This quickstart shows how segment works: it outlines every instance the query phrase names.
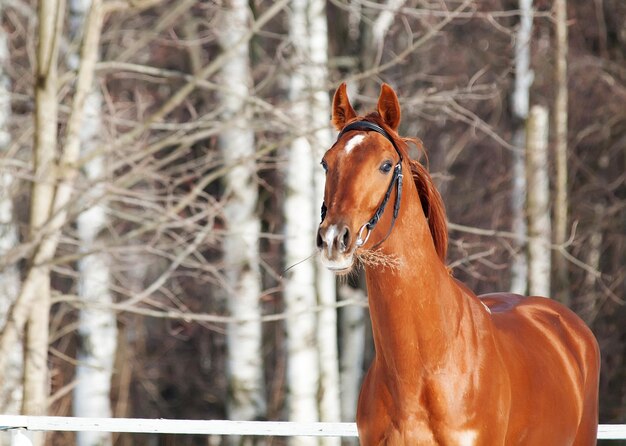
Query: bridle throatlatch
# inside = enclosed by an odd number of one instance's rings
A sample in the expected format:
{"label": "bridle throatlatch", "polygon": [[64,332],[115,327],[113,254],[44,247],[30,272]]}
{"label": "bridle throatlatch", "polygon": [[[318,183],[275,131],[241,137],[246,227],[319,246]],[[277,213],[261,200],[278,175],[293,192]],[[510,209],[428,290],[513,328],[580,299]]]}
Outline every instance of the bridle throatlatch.
{"label": "bridle throatlatch", "polygon": [[[374,245],[372,249],[377,247],[385,241],[391,233],[398,215],[401,200],[403,176],[402,171],[402,165],[403,157],[401,152],[394,141],[385,129],[372,122],[366,121],[356,121],[344,127],[337,137],[337,141],[346,133],[353,130],[368,131],[374,131],[382,135],[391,142],[399,156],[399,160],[394,167],[392,178],[381,203],[370,220],[361,226],[357,235],[356,246],[361,247],[367,242],[371,233],[383,214],[392,192],[395,185],[396,193],[391,224],[387,233],[384,238]],[[327,208],[323,201],[321,209],[321,221],[325,219]]]}

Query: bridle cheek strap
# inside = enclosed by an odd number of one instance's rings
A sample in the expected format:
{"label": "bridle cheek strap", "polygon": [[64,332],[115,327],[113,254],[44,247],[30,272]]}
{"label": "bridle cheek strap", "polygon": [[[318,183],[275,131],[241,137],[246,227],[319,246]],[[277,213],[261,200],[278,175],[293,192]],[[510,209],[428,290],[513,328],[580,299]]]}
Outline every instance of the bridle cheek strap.
{"label": "bridle cheek strap", "polygon": [[[356,242],[356,247],[361,247],[367,242],[373,230],[383,214],[392,192],[395,185],[396,193],[391,224],[385,237],[375,244],[372,249],[376,248],[386,240],[390,235],[398,215],[401,200],[403,176],[402,171],[402,165],[403,157],[401,152],[394,141],[385,129],[372,122],[366,121],[357,121],[346,126],[338,135],[337,140],[339,140],[343,134],[351,130],[374,131],[382,135],[391,142],[399,156],[399,160],[395,165],[392,178],[384,197],[381,203],[370,220],[360,227]],[[328,209],[323,201],[321,209],[321,220],[324,221]]]}
{"label": "bridle cheek strap", "polygon": [[[363,225],[361,227],[357,235],[356,246],[359,247],[363,246],[368,240],[371,233],[383,214],[392,192],[395,185],[397,191],[395,199],[391,224],[385,237],[375,244],[372,248],[373,249],[377,247],[385,241],[390,235],[392,231],[399,212],[402,190],[402,183],[403,179],[402,168],[402,159],[395,165],[392,178],[383,200],[370,220]],[[363,235],[366,230],[365,239]]]}

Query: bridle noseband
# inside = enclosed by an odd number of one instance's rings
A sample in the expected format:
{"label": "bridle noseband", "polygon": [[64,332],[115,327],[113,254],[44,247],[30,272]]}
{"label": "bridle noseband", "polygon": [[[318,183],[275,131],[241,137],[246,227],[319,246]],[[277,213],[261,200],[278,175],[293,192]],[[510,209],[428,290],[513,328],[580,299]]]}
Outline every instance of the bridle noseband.
{"label": "bridle noseband", "polygon": [[[368,131],[374,131],[382,135],[391,142],[399,156],[399,160],[394,167],[392,178],[382,201],[372,217],[359,229],[356,242],[357,247],[363,246],[367,241],[371,233],[381,217],[389,200],[395,184],[397,191],[393,211],[392,221],[388,231],[384,238],[374,245],[372,249],[377,247],[385,241],[389,236],[394,226],[399,212],[402,190],[402,179],[403,181],[402,166],[403,156],[392,137],[388,133],[385,129],[378,125],[369,121],[356,121],[344,127],[337,137],[337,141],[346,133],[353,130]],[[321,211],[321,221],[325,219],[327,208],[323,201]],[[363,236],[366,230],[365,239]]]}

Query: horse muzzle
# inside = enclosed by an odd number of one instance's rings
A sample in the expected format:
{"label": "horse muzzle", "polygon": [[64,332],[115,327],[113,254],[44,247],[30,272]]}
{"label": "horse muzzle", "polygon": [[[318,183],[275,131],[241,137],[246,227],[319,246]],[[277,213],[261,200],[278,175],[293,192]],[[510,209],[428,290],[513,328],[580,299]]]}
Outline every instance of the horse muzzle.
{"label": "horse muzzle", "polygon": [[346,273],[350,270],[354,262],[354,254],[353,237],[352,232],[348,226],[344,224],[332,224],[328,225],[322,224],[318,230],[317,239],[317,246],[320,251],[322,263],[325,267],[334,272],[339,274]]}

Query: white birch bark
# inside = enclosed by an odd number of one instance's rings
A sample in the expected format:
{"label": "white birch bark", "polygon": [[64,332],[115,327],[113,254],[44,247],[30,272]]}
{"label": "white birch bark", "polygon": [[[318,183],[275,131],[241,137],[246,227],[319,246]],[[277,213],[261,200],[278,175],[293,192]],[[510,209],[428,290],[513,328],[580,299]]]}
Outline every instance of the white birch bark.
{"label": "white birch bark", "polygon": [[513,112],[514,116],[523,119],[527,118],[529,111],[529,92],[535,76],[530,68],[530,46],[532,35],[533,15],[532,0],[519,0],[520,17],[520,21],[515,40],[515,82],[512,103]]}
{"label": "white birch bark", "polygon": [[406,2],[406,0],[387,0],[385,9],[378,14],[372,26],[372,37],[374,44],[374,48],[382,49],[382,46],[387,33],[393,23],[397,12]]}
{"label": "white birch bark", "polygon": [[[366,68],[372,68],[379,64],[383,54],[385,38],[395,19],[397,12],[406,2],[406,0],[386,0],[384,9],[376,14],[372,20],[370,28],[366,28],[365,39],[368,44],[361,53],[361,58]],[[372,82],[368,82],[368,86],[373,89],[372,93],[378,89],[378,85]]]}
{"label": "white birch bark", "polygon": [[511,99],[513,115],[520,123],[514,132],[513,141],[513,177],[512,202],[513,231],[517,236],[517,247],[518,251],[514,257],[511,269],[511,282],[510,291],[519,294],[525,294],[527,290],[528,264],[526,246],[527,233],[525,209],[526,182],[525,163],[525,132],[524,123],[528,117],[530,89],[533,81],[533,73],[530,68],[530,45],[533,19],[532,0],[519,0],[520,20],[515,42],[515,80],[514,91]]}
{"label": "white birch bark", "polygon": [[[229,324],[227,334],[230,398],[227,404],[230,420],[253,420],[265,416],[266,409],[263,378],[261,310],[259,298],[261,293],[261,281],[259,265],[259,248],[260,222],[256,212],[258,197],[258,186],[256,180],[256,167],[253,157],[255,149],[254,132],[249,128],[250,114],[246,108],[246,99],[251,93],[251,82],[249,50],[247,44],[236,47],[236,52],[224,65],[221,72],[222,84],[225,88],[220,98],[225,111],[223,117],[226,127],[220,134],[219,145],[226,164],[232,165],[224,179],[225,196],[224,213],[228,231],[223,242],[223,256],[226,276],[232,287],[227,294],[227,301],[231,316],[238,318],[247,318],[248,322],[237,322]],[[222,12],[220,36],[220,44],[224,50],[232,50],[234,45],[247,33],[251,18],[251,13],[247,0],[231,0]]]}
{"label": "white birch bark", "polygon": [[[113,370],[117,348],[117,325],[115,313],[105,310],[107,306],[113,304],[113,296],[111,290],[110,257],[100,242],[100,236],[108,224],[107,207],[103,200],[106,160],[99,156],[89,160],[84,169],[85,178],[88,184],[85,194],[85,200],[96,203],[81,213],[77,220],[77,229],[80,249],[85,255],[78,262],[79,277],[78,294],[84,305],[78,316],[78,330],[79,342],[77,355],[76,384],[73,394],[73,415],[80,417],[112,417],[112,412],[110,395]],[[85,101],[83,112],[83,124],[80,130],[81,154],[87,155],[98,146],[101,129],[102,98],[99,91],[93,86]],[[75,39],[81,37],[87,13],[91,5],[91,0],[70,0],[70,31]],[[112,434],[104,432],[76,432],[76,442],[77,446],[106,446],[112,444]],[[81,62],[78,54],[70,54],[68,64],[75,70]],[[92,50],[99,54],[98,48]]]}
{"label": "white birch bark", "polygon": [[[316,285],[319,304],[323,306],[318,316],[317,344],[318,344],[320,368],[320,382],[319,403],[320,421],[336,422],[341,420],[340,407],[340,394],[337,328],[336,287],[336,277],[318,262],[316,266]],[[329,116],[331,115],[330,100],[326,87],[328,58],[328,36],[325,1],[321,0],[309,0],[308,17],[308,24],[310,63],[307,69],[309,75],[311,124],[313,129],[311,145],[314,149],[313,154],[314,160],[321,160],[324,153],[332,144],[332,137]],[[314,182],[315,196],[314,203],[321,203],[324,191],[325,177],[322,169],[316,168],[314,163]],[[328,446],[341,444],[341,439],[337,437],[327,437],[321,439],[320,443]],[[315,222],[319,220],[319,215],[314,209],[311,219]]]}
{"label": "white birch bark", "polygon": [[526,200],[526,175],[525,168],[526,164],[525,155],[525,132],[524,128],[519,128],[514,131],[513,140],[513,145],[515,149],[512,154],[513,159],[512,164],[512,194],[511,198],[512,224],[512,230],[516,237],[515,244],[516,252],[512,259],[510,292],[523,295],[526,294],[528,286],[527,280],[528,276],[528,261],[526,248],[527,244],[528,230],[526,222],[525,204]]}
{"label": "white birch bark", "polygon": [[548,112],[545,107],[535,105],[530,110],[527,126],[527,205],[529,240],[528,244],[529,260],[529,294],[546,297],[550,295],[551,251],[551,229],[549,187],[548,154]]}
{"label": "white birch bark", "polygon": [[[568,86],[567,63],[568,48],[567,17],[567,0],[554,0],[555,22],[555,81],[556,95],[554,107],[555,143],[555,158],[556,170],[554,223],[555,227],[554,236],[555,244],[562,245],[568,240],[568,175],[567,168]],[[570,301],[568,266],[566,259],[562,256],[557,256],[555,260],[556,276],[555,297],[564,304],[569,305]]]}
{"label": "white birch bark", "polygon": [[[603,219],[606,215],[603,203],[596,203],[593,208],[594,214],[590,233],[586,258],[587,265],[594,271],[600,271],[601,266],[600,262],[603,248],[604,235],[603,234]],[[583,295],[584,299],[580,304],[581,309],[580,314],[588,325],[592,324],[600,309],[599,301],[596,290],[596,284],[598,277],[589,270],[585,276],[584,284],[586,289]]]}
{"label": "white birch bark", "polygon": [[[366,329],[365,310],[364,306],[351,304],[342,308],[341,317],[342,336],[341,341],[341,389],[342,421],[353,423],[356,419],[356,411],[363,374],[363,367],[365,343],[365,333]],[[339,291],[341,300],[366,301],[365,293],[361,290],[352,288],[344,284]]]}
{"label": "white birch bark", "polygon": [[346,6],[348,9],[348,15],[347,19],[348,23],[348,35],[351,40],[355,41],[359,39],[360,35],[360,27],[362,11],[362,4],[359,2],[349,2]]}
{"label": "white birch bark", "polygon": [[[284,296],[287,311],[295,315],[286,320],[288,358],[287,375],[289,414],[290,421],[312,422],[320,420],[317,396],[319,388],[319,360],[317,348],[317,317],[310,309],[314,307],[317,299],[315,285],[316,277],[314,261],[305,261],[292,268],[285,283]],[[314,213],[315,193],[313,173],[314,165],[314,152],[306,136],[298,136],[289,147],[286,177],[285,181],[286,197],[284,205],[285,221],[285,260],[287,265],[292,265],[310,257],[315,252],[314,236],[317,220],[312,217]],[[308,128],[307,122],[310,104],[307,98],[307,10],[308,2],[304,0],[293,0],[290,19],[290,39],[294,54],[292,60],[295,64],[289,80],[289,99],[292,106],[292,117],[294,121],[294,129],[302,130]],[[291,445],[312,445],[319,444],[317,439],[310,437],[295,437],[290,440]]]}
{"label": "white birch bark", "polygon": [[[23,369],[22,346],[17,343],[10,352],[5,369],[1,372],[5,377],[3,385],[0,391],[0,412],[8,414],[19,414],[22,400],[22,377]],[[18,244],[18,230],[14,218],[13,199],[14,177],[8,169],[2,168],[0,172],[0,257]],[[7,33],[0,27],[0,152],[7,149],[11,140],[9,129],[9,122],[11,114],[11,104],[10,97],[11,83],[9,75],[5,70],[9,63],[9,55]],[[9,265],[0,272],[0,326],[4,326],[9,308],[19,293],[20,281],[19,271],[16,265]],[[2,14],[2,5],[0,1],[0,17]]]}
{"label": "white birch bark", "polygon": [[[301,262],[291,270],[285,284],[284,293],[287,312],[295,315],[286,320],[288,357],[287,378],[289,413],[289,420],[305,422],[318,421],[319,417],[317,398],[319,383],[319,359],[316,345],[317,327],[316,315],[310,310],[316,305],[315,270],[313,262]],[[311,256],[314,251],[312,235],[315,229],[311,216],[314,208],[312,204],[314,199],[312,176],[313,166],[309,141],[304,137],[299,137],[291,145],[289,152],[288,171],[286,181],[287,196],[284,204],[286,225],[285,260],[287,265],[293,265]],[[305,437],[293,438],[290,444],[297,445],[317,444],[317,440]]]}
{"label": "white birch bark", "polygon": [[[112,417],[112,412],[110,396],[114,365],[117,348],[117,326],[115,314],[105,308],[114,302],[111,290],[110,257],[99,241],[99,234],[106,228],[108,220],[105,202],[99,202],[83,212],[78,217],[77,226],[81,251],[90,252],[78,261],[79,277],[78,293],[85,306],[80,311],[78,321],[79,346],[77,355],[76,380],[73,397],[73,415],[83,417]],[[84,134],[84,148],[88,149],[97,137],[100,124],[99,112],[100,108],[100,94],[94,91],[87,102],[85,109],[85,130],[94,132],[93,136]],[[97,181],[87,195],[88,200],[92,194],[102,196],[104,186],[101,182],[106,162],[99,157],[91,160],[84,168],[87,179]],[[77,432],[76,441],[77,446],[104,446],[113,444],[111,433],[101,432]]]}

